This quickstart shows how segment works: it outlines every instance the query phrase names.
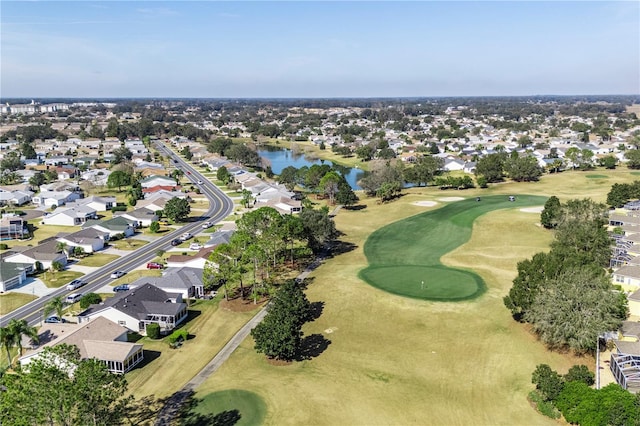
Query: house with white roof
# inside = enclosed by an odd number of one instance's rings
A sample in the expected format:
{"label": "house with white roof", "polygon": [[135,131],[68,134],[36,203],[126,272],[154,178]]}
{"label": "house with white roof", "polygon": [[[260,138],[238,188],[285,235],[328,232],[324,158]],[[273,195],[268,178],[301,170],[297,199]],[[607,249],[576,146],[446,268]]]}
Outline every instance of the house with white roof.
{"label": "house with white roof", "polygon": [[46,225],[53,225],[72,226],[81,225],[91,219],[97,219],[97,211],[89,206],[83,205],[79,205],[69,208],[57,209],[51,213],[45,213],[45,214],[41,222]]}

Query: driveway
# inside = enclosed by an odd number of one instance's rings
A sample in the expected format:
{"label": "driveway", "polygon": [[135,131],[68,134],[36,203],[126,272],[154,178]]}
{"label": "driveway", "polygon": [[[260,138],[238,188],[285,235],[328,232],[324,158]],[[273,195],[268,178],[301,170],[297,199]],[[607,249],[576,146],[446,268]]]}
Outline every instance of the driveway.
{"label": "driveway", "polygon": [[10,290],[10,292],[14,292],[18,293],[29,294],[39,297],[45,296],[57,290],[59,288],[49,288],[39,279],[28,277],[28,279],[19,287]]}

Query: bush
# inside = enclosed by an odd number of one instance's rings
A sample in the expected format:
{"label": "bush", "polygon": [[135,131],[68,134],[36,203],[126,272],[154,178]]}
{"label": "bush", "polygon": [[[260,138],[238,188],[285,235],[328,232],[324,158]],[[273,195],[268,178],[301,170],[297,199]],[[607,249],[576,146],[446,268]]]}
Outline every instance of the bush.
{"label": "bush", "polygon": [[113,206],[111,209],[112,212],[125,211],[127,210],[127,206],[125,205],[116,205],[118,206]]}
{"label": "bush", "polygon": [[115,241],[120,240],[125,238],[125,237],[124,233],[119,233],[114,235],[109,238],[110,241]]}
{"label": "bush", "polygon": [[8,249],[8,245],[4,243],[0,243],[0,250],[6,250]]}
{"label": "bush", "polygon": [[168,339],[170,344],[174,344],[179,341],[186,341],[188,337],[188,333],[187,331],[183,329],[178,329],[180,330],[176,330],[170,335]]}
{"label": "bush", "polygon": [[159,339],[160,337],[160,326],[157,324],[153,323],[146,325],[146,328],[147,336],[152,339]]}
{"label": "bush", "polygon": [[92,304],[97,304],[101,302],[102,302],[102,300],[101,296],[95,293],[89,293],[81,297],[79,302],[82,309],[86,309],[87,308]]}
{"label": "bush", "polygon": [[543,415],[553,419],[559,419],[561,415],[558,409],[556,409],[552,402],[546,401],[542,397],[539,392],[534,390],[529,393],[528,397],[531,402],[535,405],[537,410]]}

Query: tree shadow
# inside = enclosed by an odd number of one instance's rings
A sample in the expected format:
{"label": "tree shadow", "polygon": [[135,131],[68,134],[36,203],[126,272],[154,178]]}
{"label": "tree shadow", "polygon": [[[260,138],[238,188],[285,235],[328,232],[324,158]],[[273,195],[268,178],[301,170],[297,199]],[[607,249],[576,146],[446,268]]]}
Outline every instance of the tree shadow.
{"label": "tree shadow", "polygon": [[329,255],[329,257],[333,257],[350,252],[354,250],[359,246],[350,242],[343,241],[337,240],[333,242]]}
{"label": "tree shadow", "polygon": [[367,208],[367,205],[361,204],[356,204],[358,205],[346,206],[342,207],[346,210],[353,211],[359,211]]}
{"label": "tree shadow", "polygon": [[240,420],[242,416],[238,409],[226,410],[220,412],[216,414],[212,413],[203,414],[194,411],[203,399],[195,398],[193,392],[189,390],[190,394],[182,394],[179,392],[170,398],[175,398],[175,402],[180,402],[180,398],[184,398],[181,402],[177,417],[179,418],[181,426],[232,426],[237,424]]}
{"label": "tree shadow", "polygon": [[317,357],[325,351],[331,343],[331,341],[327,339],[321,334],[316,333],[303,338],[299,349],[294,359],[297,361],[309,360],[313,358]]}
{"label": "tree shadow", "polygon": [[325,302],[321,301],[318,301],[311,303],[310,316],[310,321],[314,321],[319,318],[322,314],[324,308]]}

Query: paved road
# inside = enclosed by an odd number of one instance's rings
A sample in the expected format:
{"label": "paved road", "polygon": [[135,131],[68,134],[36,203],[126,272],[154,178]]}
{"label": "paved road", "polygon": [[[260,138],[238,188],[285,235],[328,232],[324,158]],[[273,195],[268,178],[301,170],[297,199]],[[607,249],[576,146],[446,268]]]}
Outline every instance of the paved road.
{"label": "paved road", "polygon": [[114,271],[119,270],[127,272],[131,271],[154,258],[158,250],[166,251],[171,248],[170,241],[185,232],[190,232],[201,229],[202,222],[207,221],[218,222],[233,213],[233,202],[228,196],[201,174],[191,165],[182,160],[178,155],[174,154],[163,144],[158,142],[157,147],[159,151],[167,154],[174,163],[184,171],[187,178],[195,183],[199,180],[203,181],[203,185],[198,185],[202,194],[209,199],[210,207],[206,213],[169,234],[149,243],[137,250],[130,252],[125,256],[115,260],[95,271],[84,275],[81,279],[89,284],[75,291],[70,291],[63,287],[57,289],[48,295],[37,299],[0,318],[0,327],[4,327],[12,319],[26,319],[30,325],[37,325],[42,319],[41,309],[52,297],[65,296],[73,292],[79,292],[86,293],[95,291],[111,282],[110,274]]}

